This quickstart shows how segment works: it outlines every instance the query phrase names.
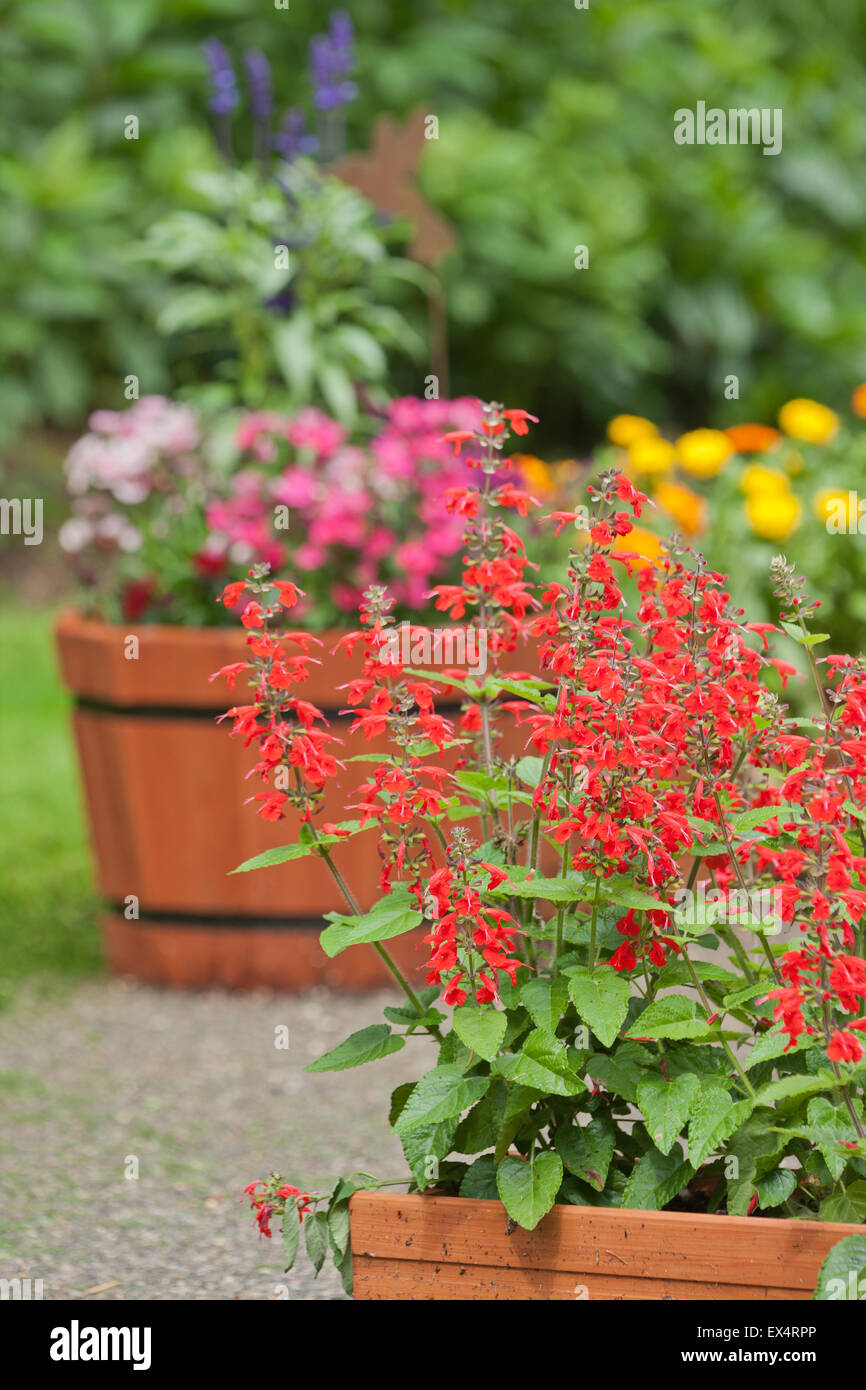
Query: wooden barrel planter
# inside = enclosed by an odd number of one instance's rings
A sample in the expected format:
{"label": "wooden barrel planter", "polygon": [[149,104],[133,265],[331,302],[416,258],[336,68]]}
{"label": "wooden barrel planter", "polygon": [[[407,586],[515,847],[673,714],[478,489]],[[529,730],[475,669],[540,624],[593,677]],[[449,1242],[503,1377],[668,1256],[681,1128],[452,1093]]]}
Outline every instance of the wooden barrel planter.
{"label": "wooden barrel planter", "polygon": [[[319,982],[345,990],[367,990],[393,981],[370,946],[355,947],[330,960],[317,945],[324,912],[345,907],[325,864],[313,856],[253,873],[228,876],[239,863],[269,848],[292,843],[298,832],[297,816],[289,808],[283,821],[266,823],[243,801],[261,786],[244,780],[255,758],[216,718],[232,703],[245,703],[242,680],[230,695],[223,680],[208,682],[213,671],[246,657],[243,630],[107,624],[67,610],[55,625],[63,679],[75,698],[74,726],[99,892],[107,905],[102,924],[107,957],[113,970],[149,981],[187,987],[210,986],[301,990]],[[386,741],[350,734],[342,687],[361,671],[362,651],[330,653],[342,633],[326,630],[302,694],[325,712],[335,733],[344,740],[343,756],[386,751]],[[333,847],[333,858],[363,908],[381,897],[374,831]],[[346,802],[364,777],[364,764],[349,764],[329,786],[322,820],[346,820]],[[411,980],[426,958],[420,931],[392,941],[389,948]],[[523,751],[524,736],[515,736],[513,752]]]}
{"label": "wooden barrel planter", "polygon": [[572,1301],[577,1300],[792,1301],[811,1300],[824,1258],[839,1239],[863,1232],[862,1225],[595,1207],[557,1206],[531,1232],[509,1225],[504,1207],[496,1200],[359,1192],[351,1198],[350,1215],[355,1300],[486,1300]]}
{"label": "wooden barrel planter", "polygon": [[[63,679],[75,697],[74,726],[99,891],[108,906],[102,922],[107,957],[113,970],[149,981],[188,987],[215,986],[301,990],[319,982],[347,990],[371,989],[392,981],[373,949],[361,945],[329,961],[317,944],[324,912],[345,907],[326,866],[314,856],[248,874],[228,876],[239,863],[271,847],[291,843],[298,831],[297,818],[289,809],[284,820],[267,824],[243,800],[260,787],[244,780],[255,758],[216,718],[231,704],[245,701],[242,681],[231,696],[223,680],[208,682],[214,670],[246,657],[243,630],[113,625],[65,611],[55,625]],[[341,633],[322,632],[321,666],[312,665],[303,693],[331,719],[334,733],[346,740],[345,754],[384,751],[385,743],[348,735],[349,720],[336,714],[345,702],[340,687],[360,672],[361,654],[330,653]],[[377,901],[380,866],[373,832],[333,848],[334,859],[364,908]],[[350,763],[330,787],[322,820],[345,820],[345,798],[363,779],[364,765]],[[393,953],[412,978],[424,956],[417,933],[392,942]]]}

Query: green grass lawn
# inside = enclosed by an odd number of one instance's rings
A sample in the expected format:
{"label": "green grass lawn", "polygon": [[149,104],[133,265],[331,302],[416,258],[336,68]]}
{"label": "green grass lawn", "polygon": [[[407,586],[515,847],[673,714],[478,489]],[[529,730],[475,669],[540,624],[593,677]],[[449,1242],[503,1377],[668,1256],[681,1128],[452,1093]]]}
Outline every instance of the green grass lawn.
{"label": "green grass lawn", "polygon": [[96,900],[93,889],[67,696],[60,686],[51,631],[53,610],[20,606],[4,598],[0,608],[0,871],[0,1005],[8,1002],[22,978],[33,977],[45,986],[95,972],[101,969]]}

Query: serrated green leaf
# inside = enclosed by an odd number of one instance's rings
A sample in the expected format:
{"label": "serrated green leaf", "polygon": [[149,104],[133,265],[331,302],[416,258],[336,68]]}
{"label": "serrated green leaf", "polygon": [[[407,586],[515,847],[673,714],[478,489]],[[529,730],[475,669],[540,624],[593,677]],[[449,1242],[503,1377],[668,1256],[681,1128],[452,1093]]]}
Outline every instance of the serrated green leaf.
{"label": "serrated green leaf", "polygon": [[347,1253],[349,1246],[350,1227],[349,1204],[348,1197],[332,1203],[327,1215],[329,1240],[336,1263],[341,1261]]}
{"label": "serrated green leaf", "polygon": [[388,1023],[370,1026],[351,1035],[335,1048],[305,1067],[304,1071],[313,1073],[345,1070],[368,1063],[401,1050],[405,1045],[404,1037],[392,1034]]}
{"label": "serrated green leaf", "polygon": [[692,1164],[683,1160],[681,1151],[676,1149],[666,1156],[654,1147],[643,1155],[636,1164],[623,1192],[622,1206],[626,1208],[649,1210],[659,1210],[666,1206],[688,1182],[693,1174]]}
{"label": "serrated green leaf", "polygon": [[500,1197],[510,1217],[524,1229],[532,1230],[553,1206],[562,1180],[563,1169],[562,1160],[557,1153],[547,1151],[536,1154],[533,1163],[511,1156],[505,1156],[497,1170],[497,1186]]}
{"label": "serrated green leaf", "polygon": [[588,876],[560,878],[535,877],[517,881],[512,867],[509,880],[498,885],[491,893],[494,897],[515,897],[523,899],[538,899],[556,904],[561,904],[581,901],[586,899],[588,890]]}
{"label": "serrated green leaf", "polygon": [[314,1268],[316,1277],[323,1266],[328,1246],[328,1219],[326,1213],[322,1211],[318,1211],[307,1216],[304,1222],[305,1244],[307,1255]]}
{"label": "serrated green leaf", "polygon": [[787,1201],[797,1186],[797,1179],[795,1173],[789,1168],[779,1167],[766,1175],[757,1179],[755,1186],[758,1194],[758,1205],[763,1211],[780,1205]]}
{"label": "serrated green leaf", "polygon": [[862,1301],[866,1296],[866,1234],[853,1234],[840,1240],[831,1248],[820,1269],[816,1289],[812,1298],[816,1301]]}
{"label": "serrated green leaf", "polygon": [[456,1116],[435,1124],[417,1126],[401,1136],[401,1143],[405,1157],[418,1187],[421,1191],[438,1181],[440,1162],[452,1151],[455,1134],[459,1121]]}
{"label": "serrated green leaf", "polygon": [[761,1035],[745,1062],[747,1071],[762,1062],[803,1050],[811,1045],[811,1038],[805,1034],[798,1038],[795,1047],[789,1048],[789,1035],[783,1031],[780,1023],[776,1023]]}
{"label": "serrated green leaf", "polygon": [[283,1217],[283,1245],[286,1262],[285,1267],[285,1272],[291,1271],[298,1253],[300,1234],[300,1225],[299,1214],[296,1200],[290,1197],[286,1199]]}
{"label": "serrated green leaf", "polygon": [[630,984],[609,967],[599,966],[594,969],[582,966],[568,967],[569,993],[578,1014],[605,1047],[611,1047],[616,1039],[628,1012],[631,989]]}
{"label": "serrated green leaf", "polygon": [[480,1157],[468,1168],[461,1181],[459,1189],[459,1196],[483,1200],[496,1200],[499,1195],[496,1172],[497,1166],[493,1154],[485,1154]]}
{"label": "serrated green leaf", "polygon": [[320,833],[316,840],[301,841],[292,845],[271,848],[245,861],[230,871],[230,875],[278,865],[304,857],[320,853],[322,849],[339,843],[361,830],[360,820],[341,822],[339,829],[349,830],[350,836]]}
{"label": "serrated green leaf", "polygon": [[407,890],[396,887],[367,913],[355,916],[342,916],[332,922],[321,934],[320,943],[327,956],[333,958],[352,945],[388,940],[405,933],[420,925],[423,920]]}
{"label": "serrated green leaf", "polygon": [[493,1062],[493,1070],[509,1080],[553,1095],[574,1096],[586,1089],[584,1083],[575,1071],[565,1045],[556,1038],[537,1028],[531,1033],[518,1053],[501,1055]]}
{"label": "serrated green leaf", "polygon": [[689,1118],[692,1108],[700,1093],[700,1078],[692,1073],[687,1073],[668,1081],[662,1076],[646,1076],[640,1083],[637,1093],[637,1103],[643,1115],[647,1131],[662,1154],[668,1154]]}
{"label": "serrated green leaf", "polygon": [[604,1189],[616,1142],[616,1134],[612,1123],[605,1117],[594,1117],[587,1126],[575,1125],[561,1125],[556,1131],[555,1147],[568,1171],[600,1193]]}
{"label": "serrated green leaf", "polygon": [[626,1036],[633,1039],[649,1038],[674,1040],[714,1036],[705,1021],[696,1017],[696,1004],[682,995],[672,995],[656,1001],[644,1008],[631,1025]]}
{"label": "serrated green leaf", "polygon": [[506,1030],[507,1018],[505,1012],[496,1009],[491,1005],[482,1006],[467,1003],[455,1009],[453,1017],[453,1028],[466,1047],[486,1060],[491,1061],[496,1055],[502,1043]]}
{"label": "serrated green leaf", "polygon": [[458,1116],[481,1098],[490,1084],[490,1077],[464,1077],[461,1067],[456,1064],[446,1064],[430,1069],[415,1085],[393,1127],[395,1133],[403,1134],[422,1125],[435,1124]]}
{"label": "serrated green leaf", "polygon": [[519,991],[519,998],[528,1011],[537,1028],[553,1035],[568,1005],[569,999],[568,981],[561,977],[554,979],[531,978],[522,985]]}
{"label": "serrated green leaf", "polygon": [[695,1102],[689,1122],[688,1140],[690,1161],[697,1170],[738,1127],[748,1119],[753,1107],[751,1102],[739,1102],[735,1104],[728,1092],[718,1085],[705,1088]]}
{"label": "serrated green leaf", "polygon": [[802,1097],[824,1091],[833,1090],[839,1085],[838,1080],[828,1071],[815,1076],[805,1075],[791,1075],[761,1087],[757,1095],[757,1104],[767,1105],[779,1100],[783,1100],[796,1096]]}

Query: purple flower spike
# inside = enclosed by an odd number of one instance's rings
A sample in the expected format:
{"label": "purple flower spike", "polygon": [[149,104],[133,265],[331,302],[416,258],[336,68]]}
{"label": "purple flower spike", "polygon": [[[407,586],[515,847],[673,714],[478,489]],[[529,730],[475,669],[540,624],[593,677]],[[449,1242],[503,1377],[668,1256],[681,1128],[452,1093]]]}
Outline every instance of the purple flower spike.
{"label": "purple flower spike", "polygon": [[305,131],[305,114],[301,107],[291,107],[285,113],[280,131],[272,138],[272,145],[286,161],[291,161],[299,155],[311,155],[317,151],[319,143],[317,137]]}
{"label": "purple flower spike", "polygon": [[227,51],[218,39],[212,38],[202,43],[202,50],[210,66],[211,92],[210,111],[217,116],[226,116],[241,102],[234,71]]}
{"label": "purple flower spike", "polygon": [[260,50],[252,50],[245,53],[244,62],[250,95],[251,111],[257,121],[267,122],[273,111],[273,85],[270,65],[264,53]]}

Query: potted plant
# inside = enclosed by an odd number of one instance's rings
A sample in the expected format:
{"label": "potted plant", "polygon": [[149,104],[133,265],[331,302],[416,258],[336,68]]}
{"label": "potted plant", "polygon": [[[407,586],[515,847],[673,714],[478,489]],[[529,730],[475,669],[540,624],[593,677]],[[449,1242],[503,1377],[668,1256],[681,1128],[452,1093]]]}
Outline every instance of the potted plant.
{"label": "potted plant", "polygon": [[[443,428],[465,426],[478,418],[475,402],[403,399],[365,418],[355,435],[314,408],[286,416],[270,411],[205,420],[192,406],[147,396],[123,411],[97,411],[88,434],[73,446],[65,467],[74,510],[59,534],[83,584],[79,604],[58,619],[57,637],[64,680],[76,698],[75,728],[101,893],[110,906],[104,922],[109,958],[118,970],[172,983],[303,987],[319,979],[356,988],[382,982],[380,963],[361,952],[331,964],[317,947],[322,914],[340,902],[326,869],[276,871],[275,880],[228,876],[240,853],[254,854],[281,842],[278,828],[261,818],[251,823],[235,804],[233,789],[245,760],[242,751],[227,743],[215,723],[225,698],[209,677],[245,654],[232,613],[216,599],[233,564],[293,564],[307,590],[294,618],[310,657],[335,645],[363,588],[371,582],[395,582],[404,614],[416,610],[430,584],[453,573],[461,536],[460,519],[440,514],[436,498],[466,480],[466,466],[440,438]],[[360,653],[340,665],[310,661],[307,694],[330,712],[350,754],[359,737],[339,714],[345,695],[337,688],[360,673]],[[352,873],[365,907],[378,897],[378,870],[364,858]],[[353,785],[350,768],[337,777],[330,795],[335,813]]]}
{"label": "potted plant", "polygon": [[[466,519],[462,582],[436,586],[436,609],[474,630],[491,655],[486,674],[461,680],[437,667],[436,630],[414,625],[410,662],[395,642],[389,600],[380,586],[367,591],[358,628],[341,645],[364,647],[364,672],[347,693],[358,727],[390,746],[370,759],[346,820],[318,823],[336,744],[323,719],[282,676],[286,646],[278,615],[295,590],[256,568],[246,582],[252,595],[243,612],[254,697],[229,711],[237,736],[257,751],[258,805],[277,818],[294,809],[304,826],[292,844],[239,866],[245,872],[301,856],[327,864],[346,899],[321,936],[327,955],[370,942],[399,982],[404,1000],[311,1065],[312,1072],[354,1068],[408,1047],[418,1049],[418,1078],[393,1092],[388,1122],[402,1144],[408,1172],[386,1180],[355,1172],[327,1192],[305,1192],[275,1173],[247,1188],[263,1236],[280,1220],[289,1266],[302,1236],[317,1270],[329,1251],[356,1298],[810,1298],[824,1260],[864,1268],[866,1200],[864,880],[866,876],[866,665],[861,657],[816,655],[826,635],[809,631],[814,608],[782,556],[772,565],[782,627],[750,623],[730,604],[722,576],[673,542],[653,566],[621,546],[648,501],[625,475],[611,468],[589,487],[589,530],[571,551],[565,582],[535,586],[525,549],[508,522],[533,499],[499,475],[509,431],[526,432],[525,413],[487,406],[477,437],[451,436],[474,454],[478,483],[451,491],[446,506]],[[792,719],[762,684],[776,631],[803,647],[819,699],[811,719]],[[333,858],[340,843],[356,838],[382,864],[383,897],[366,913]],[[422,984],[391,958],[392,943],[423,925],[430,954]],[[538,663],[522,676],[502,673],[500,658],[526,632],[538,640]],[[459,683],[469,716],[457,727],[436,710],[436,690]],[[525,756],[503,757],[496,739],[504,720],[520,724]],[[637,570],[638,610],[626,612],[614,565]],[[557,872],[538,869],[545,840],[558,851]],[[558,512],[551,518],[561,530],[582,514]],[[483,823],[481,844],[465,827],[468,819]]]}

